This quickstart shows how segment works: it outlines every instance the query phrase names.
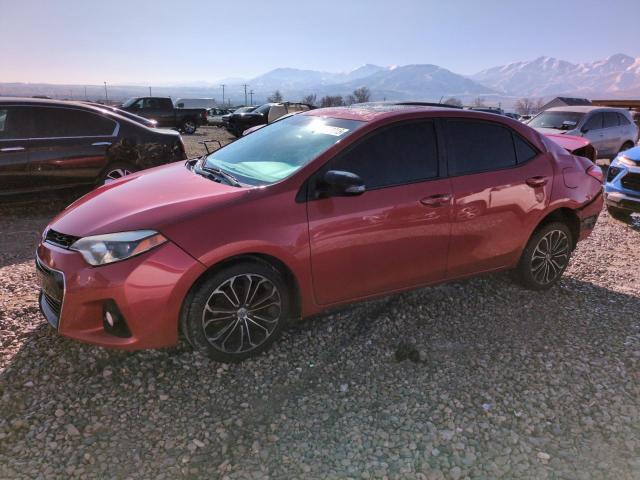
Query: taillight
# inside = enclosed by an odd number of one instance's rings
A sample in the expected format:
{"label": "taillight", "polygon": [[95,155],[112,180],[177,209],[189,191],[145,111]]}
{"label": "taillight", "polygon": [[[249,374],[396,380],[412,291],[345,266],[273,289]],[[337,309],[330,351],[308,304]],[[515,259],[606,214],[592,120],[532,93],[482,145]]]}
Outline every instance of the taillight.
{"label": "taillight", "polygon": [[599,182],[602,183],[604,179],[604,176],[602,172],[601,168],[596,165],[592,165],[587,168],[586,173],[590,176],[595,179]]}

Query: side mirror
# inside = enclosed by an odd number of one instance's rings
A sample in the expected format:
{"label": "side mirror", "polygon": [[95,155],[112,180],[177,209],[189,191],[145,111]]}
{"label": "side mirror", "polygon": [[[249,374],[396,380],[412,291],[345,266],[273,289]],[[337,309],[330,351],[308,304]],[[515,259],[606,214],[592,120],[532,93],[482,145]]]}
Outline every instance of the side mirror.
{"label": "side mirror", "polygon": [[323,196],[355,196],[363,194],[366,189],[363,180],[356,174],[346,171],[330,170],[325,173],[320,184],[319,193]]}

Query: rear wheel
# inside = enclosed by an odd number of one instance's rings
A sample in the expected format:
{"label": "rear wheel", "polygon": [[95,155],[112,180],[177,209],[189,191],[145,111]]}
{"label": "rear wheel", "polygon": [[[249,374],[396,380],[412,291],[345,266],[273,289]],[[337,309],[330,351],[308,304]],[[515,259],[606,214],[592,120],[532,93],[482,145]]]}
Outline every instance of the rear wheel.
{"label": "rear wheel", "polygon": [[630,220],[631,212],[611,206],[607,205],[607,211],[611,217],[612,217],[617,220],[624,221],[622,222],[627,222]]}
{"label": "rear wheel", "polygon": [[221,362],[236,362],[256,355],[267,349],[280,335],[287,320],[289,309],[288,291],[280,273],[268,264],[256,261],[244,261],[214,273],[195,290],[182,315],[184,335],[194,348]]}
{"label": "rear wheel", "polygon": [[542,227],[533,234],[523,252],[515,273],[517,279],[524,287],[535,290],[546,290],[559,281],[569,262],[573,244],[571,231],[564,223],[554,222]]}
{"label": "rear wheel", "polygon": [[125,163],[115,163],[109,165],[102,173],[98,180],[98,185],[104,185],[112,182],[137,171],[135,167]]}
{"label": "rear wheel", "polygon": [[195,133],[197,129],[197,125],[195,121],[189,119],[184,121],[181,127],[182,132],[186,134],[193,134]]}
{"label": "rear wheel", "polygon": [[620,153],[624,151],[634,147],[634,146],[633,142],[628,141],[623,144],[620,149],[619,152]]}

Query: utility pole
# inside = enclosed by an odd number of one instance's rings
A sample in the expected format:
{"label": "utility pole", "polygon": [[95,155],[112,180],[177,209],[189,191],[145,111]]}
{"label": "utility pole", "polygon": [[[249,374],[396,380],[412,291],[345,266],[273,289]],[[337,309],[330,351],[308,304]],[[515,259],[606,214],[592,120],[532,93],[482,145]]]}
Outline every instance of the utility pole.
{"label": "utility pole", "polygon": [[225,98],[225,86],[226,86],[225,84],[221,84],[222,90],[222,103],[224,106]]}
{"label": "utility pole", "polygon": [[152,88],[153,87],[149,86],[149,95],[151,98],[152,94]]}
{"label": "utility pole", "polygon": [[247,84],[243,84],[244,90],[244,98],[245,96],[244,103],[245,107],[247,104]]}
{"label": "utility pole", "polygon": [[104,84],[105,92],[105,102],[108,103],[108,94],[107,87],[107,83],[105,80]]}
{"label": "utility pole", "polygon": [[254,91],[251,89],[249,93],[250,97],[250,105],[253,105],[253,97]]}
{"label": "utility pole", "polygon": [[88,100],[87,93],[87,88],[85,84],[84,88],[84,92],[85,100]]}

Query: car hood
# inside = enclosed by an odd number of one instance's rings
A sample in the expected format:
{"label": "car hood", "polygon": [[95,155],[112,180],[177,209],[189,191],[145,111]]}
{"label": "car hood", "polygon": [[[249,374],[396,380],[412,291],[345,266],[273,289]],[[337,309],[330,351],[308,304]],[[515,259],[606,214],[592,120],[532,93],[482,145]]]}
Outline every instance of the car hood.
{"label": "car hood", "polygon": [[556,135],[563,135],[570,131],[568,130],[557,129],[549,128],[535,128],[537,131],[545,135],[555,134]]}
{"label": "car hood", "polygon": [[[572,152],[584,147],[591,143],[585,138],[571,135],[560,134],[554,133],[544,133],[546,137],[552,140],[568,151]],[[549,130],[553,132],[560,132],[560,130],[548,129],[539,129],[542,130]]]}
{"label": "car hood", "polygon": [[213,181],[194,173],[181,161],[130,175],[93,191],[71,204],[52,221],[49,226],[60,233],[81,237],[99,234],[146,229],[158,230],[162,232],[164,228],[199,214],[204,210],[208,211],[239,199],[254,189],[234,187]]}

